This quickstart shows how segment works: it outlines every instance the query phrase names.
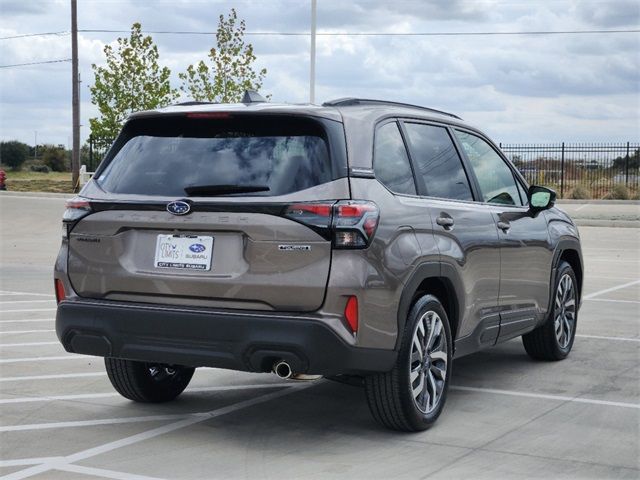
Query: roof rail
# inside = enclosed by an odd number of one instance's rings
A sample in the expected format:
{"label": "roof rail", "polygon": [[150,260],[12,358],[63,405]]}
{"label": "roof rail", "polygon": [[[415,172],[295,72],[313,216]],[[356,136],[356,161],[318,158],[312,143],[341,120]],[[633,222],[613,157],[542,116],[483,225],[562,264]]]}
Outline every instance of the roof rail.
{"label": "roof rail", "polygon": [[381,100],[356,98],[354,97],[346,97],[325,102],[321,105],[328,107],[362,105],[386,105],[400,107],[412,108],[424,110],[452,117],[462,121],[460,117],[454,114],[439,110],[422,106],[398,102]]}

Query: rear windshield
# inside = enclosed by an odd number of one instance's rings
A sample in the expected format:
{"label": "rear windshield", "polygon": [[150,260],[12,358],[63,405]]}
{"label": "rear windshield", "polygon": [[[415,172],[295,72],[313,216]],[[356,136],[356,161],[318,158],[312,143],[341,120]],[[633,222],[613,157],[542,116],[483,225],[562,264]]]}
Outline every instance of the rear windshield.
{"label": "rear windshield", "polygon": [[344,143],[344,134],[340,135],[341,124],[328,120],[318,120],[305,117],[210,114],[190,114],[170,117],[139,119],[129,122],[98,170],[97,181],[101,188],[112,193],[160,196],[220,196],[224,195],[269,196],[284,195],[329,182],[346,174],[346,160],[340,156],[340,137]]}

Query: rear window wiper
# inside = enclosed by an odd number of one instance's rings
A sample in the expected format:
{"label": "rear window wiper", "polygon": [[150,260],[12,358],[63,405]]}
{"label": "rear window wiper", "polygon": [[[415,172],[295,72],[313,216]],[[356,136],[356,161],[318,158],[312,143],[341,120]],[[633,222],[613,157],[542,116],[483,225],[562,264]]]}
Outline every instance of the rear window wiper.
{"label": "rear window wiper", "polygon": [[221,184],[219,185],[194,185],[185,187],[184,190],[188,196],[216,196],[220,195],[244,193],[265,192],[271,189],[265,185],[245,185]]}

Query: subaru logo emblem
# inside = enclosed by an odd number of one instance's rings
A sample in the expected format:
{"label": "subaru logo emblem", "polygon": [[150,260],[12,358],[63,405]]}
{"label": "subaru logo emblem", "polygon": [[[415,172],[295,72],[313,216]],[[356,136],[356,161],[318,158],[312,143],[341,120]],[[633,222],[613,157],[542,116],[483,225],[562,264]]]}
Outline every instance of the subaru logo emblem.
{"label": "subaru logo emblem", "polygon": [[203,244],[197,243],[190,245],[189,248],[192,252],[197,253],[201,253],[205,251],[207,249],[206,248]]}
{"label": "subaru logo emblem", "polygon": [[189,213],[192,207],[187,202],[183,201],[174,201],[167,204],[166,210],[170,213],[176,215],[185,215]]}

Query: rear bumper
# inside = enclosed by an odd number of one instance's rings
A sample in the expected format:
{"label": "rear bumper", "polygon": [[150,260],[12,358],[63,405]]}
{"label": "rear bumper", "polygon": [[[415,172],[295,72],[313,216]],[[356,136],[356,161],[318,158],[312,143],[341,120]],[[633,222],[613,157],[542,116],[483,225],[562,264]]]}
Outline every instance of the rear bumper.
{"label": "rear bumper", "polygon": [[199,367],[203,366],[255,372],[270,371],[274,362],[283,359],[289,362],[294,372],[325,375],[352,374],[389,371],[396,361],[396,351],[355,347],[344,341],[329,325],[314,317],[283,313],[215,310],[94,300],[74,300],[59,303],[56,317],[56,332],[65,349],[70,352],[92,355]]}

